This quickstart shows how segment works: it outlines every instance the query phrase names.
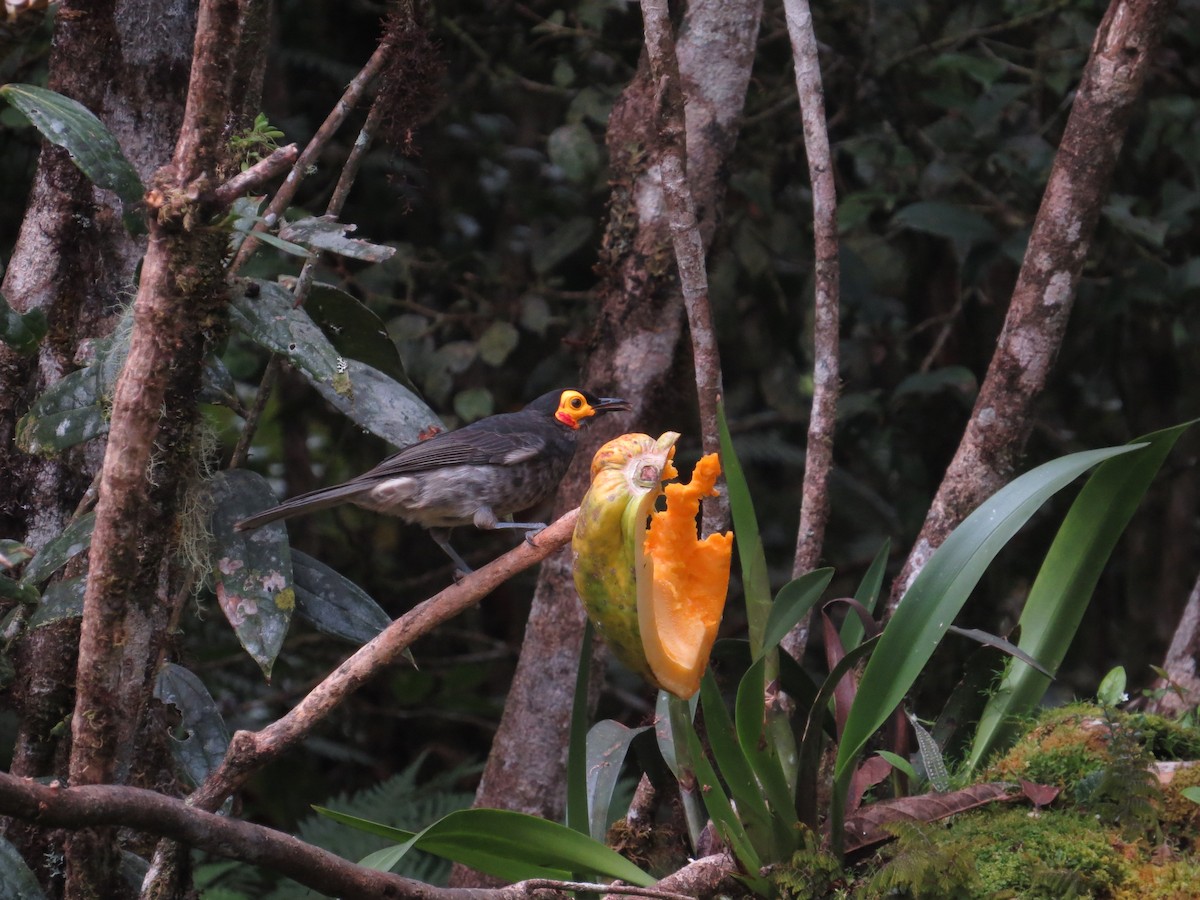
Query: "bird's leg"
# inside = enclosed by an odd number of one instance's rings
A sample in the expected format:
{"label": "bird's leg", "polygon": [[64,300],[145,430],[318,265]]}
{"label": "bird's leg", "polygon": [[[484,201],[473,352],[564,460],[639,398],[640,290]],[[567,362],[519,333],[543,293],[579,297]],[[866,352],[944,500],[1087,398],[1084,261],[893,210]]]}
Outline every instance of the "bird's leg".
{"label": "bird's leg", "polygon": [[536,522],[523,522],[499,521],[492,510],[488,507],[480,507],[474,515],[473,522],[476,527],[482,530],[521,529],[526,531],[525,540],[532,546],[534,537],[548,526],[544,523]]}
{"label": "bird's leg", "polygon": [[454,563],[460,575],[468,575],[473,572],[472,568],[466,564],[462,558],[454,549],[449,542],[449,529],[431,528],[427,530],[432,538]]}

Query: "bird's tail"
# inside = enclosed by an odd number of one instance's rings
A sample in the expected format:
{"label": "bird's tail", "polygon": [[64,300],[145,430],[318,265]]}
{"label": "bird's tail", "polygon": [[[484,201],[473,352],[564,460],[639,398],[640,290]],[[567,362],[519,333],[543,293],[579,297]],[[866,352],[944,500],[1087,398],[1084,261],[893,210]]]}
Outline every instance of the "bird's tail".
{"label": "bird's tail", "polygon": [[319,489],[291,498],[269,509],[236,523],[235,530],[241,531],[252,530],[272,522],[330,507],[352,501],[356,496],[364,493],[370,489],[370,485],[351,482],[345,484]]}

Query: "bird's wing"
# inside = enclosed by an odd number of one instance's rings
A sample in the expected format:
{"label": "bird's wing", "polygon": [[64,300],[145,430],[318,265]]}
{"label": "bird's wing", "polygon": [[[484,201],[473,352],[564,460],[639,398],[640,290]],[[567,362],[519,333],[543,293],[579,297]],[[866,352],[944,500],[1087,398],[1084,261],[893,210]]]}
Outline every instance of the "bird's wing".
{"label": "bird's wing", "polygon": [[544,437],[528,432],[500,432],[488,430],[461,430],[445,433],[413,445],[398,452],[355,480],[373,480],[424,471],[445,466],[466,465],[512,465],[532,458],[545,450],[547,442]]}

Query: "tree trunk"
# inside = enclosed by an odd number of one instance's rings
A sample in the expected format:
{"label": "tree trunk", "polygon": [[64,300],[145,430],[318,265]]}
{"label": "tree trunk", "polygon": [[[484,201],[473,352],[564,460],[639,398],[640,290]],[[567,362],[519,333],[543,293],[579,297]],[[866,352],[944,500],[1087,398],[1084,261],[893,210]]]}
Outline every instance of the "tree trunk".
{"label": "tree trunk", "polygon": [[[557,494],[556,514],[577,505],[586,490],[592,455],[602,443],[619,433],[644,430],[655,432],[681,424],[677,415],[664,418],[657,410],[679,408],[690,396],[673,381],[682,364],[684,312],[678,285],[672,274],[672,240],[659,169],[659,137],[652,128],[657,109],[656,88],[643,57],[637,76],[619,99],[610,116],[607,135],[612,185],[610,213],[598,268],[600,308],[590,344],[583,384],[631,400],[634,412],[608,418],[588,431]],[[476,806],[516,809],[554,819],[561,818],[565,796],[565,760],[573,688],[584,619],[573,585],[569,552],[562,552],[542,565],[522,652],[499,729],[476,798]],[[759,0],[711,1],[690,5],[677,38],[677,52],[685,95],[687,170],[705,246],[710,244],[725,187],[723,169],[734,146],[753,59],[761,7]],[[453,884],[479,884],[475,873],[456,869]]]}
{"label": "tree trunk", "polygon": [[889,615],[932,554],[958,524],[984,500],[1010,480],[1035,422],[1034,404],[1043,391],[1065,333],[1078,282],[1136,102],[1173,3],[1169,0],[1113,0],[1101,23],[1058,150],[1024,258],[1001,335],[963,437],[932,504],[920,534],[892,590],[888,608]]}

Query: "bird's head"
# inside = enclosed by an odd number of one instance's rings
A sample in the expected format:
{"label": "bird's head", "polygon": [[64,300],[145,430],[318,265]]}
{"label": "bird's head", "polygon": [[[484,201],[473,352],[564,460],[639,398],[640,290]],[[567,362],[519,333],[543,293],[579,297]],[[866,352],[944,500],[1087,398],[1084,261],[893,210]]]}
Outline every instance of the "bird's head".
{"label": "bird's head", "polygon": [[576,389],[565,389],[548,393],[529,405],[534,408],[543,409],[561,424],[574,430],[579,429],[584,420],[599,414],[615,411],[628,411],[632,409],[631,403],[619,398],[607,398],[599,397],[587,391]]}

